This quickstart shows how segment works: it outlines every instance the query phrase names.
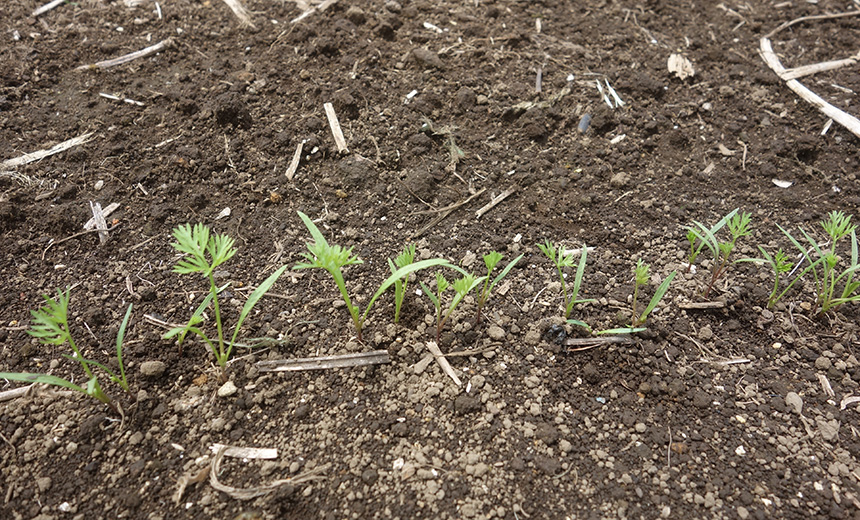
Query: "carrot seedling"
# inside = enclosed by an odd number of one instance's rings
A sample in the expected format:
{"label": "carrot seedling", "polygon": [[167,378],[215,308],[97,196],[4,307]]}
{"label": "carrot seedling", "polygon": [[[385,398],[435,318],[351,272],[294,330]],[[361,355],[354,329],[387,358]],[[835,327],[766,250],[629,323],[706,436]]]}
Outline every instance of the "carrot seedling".
{"label": "carrot seedling", "polygon": [[[389,257],[388,262],[392,274],[396,272],[398,268],[402,268],[414,263],[416,252],[416,247],[414,243],[406,246],[403,251],[392,261]],[[395,293],[395,306],[394,323],[399,323],[400,312],[405,298],[408,281],[408,276],[394,281]]]}
{"label": "carrot seedling", "polygon": [[489,299],[494,288],[510,271],[522,258],[523,253],[509,263],[496,278],[490,281],[490,277],[495,267],[502,260],[503,255],[495,251],[493,251],[482,257],[487,268],[487,275],[485,276],[483,285],[478,293],[476,317],[476,322],[481,322],[482,310]]}
{"label": "carrot seedling", "polygon": [[[688,238],[691,232],[703,245],[709,249],[713,257],[713,264],[710,282],[703,292],[703,296],[707,298],[718,280],[725,272],[728,266],[734,262],[729,260],[739,239],[751,233],[750,227],[751,213],[739,213],[736,208],[714,226],[710,228],[699,222],[693,221],[694,226],[689,227]],[[731,239],[727,241],[722,241],[715,236],[722,227],[726,227],[731,235]]]}
{"label": "carrot seedling", "polygon": [[[856,294],[860,286],[860,282],[853,280],[855,273],[860,267],[860,262],[856,232],[856,225],[851,224],[851,216],[839,211],[833,211],[820,223],[830,239],[830,247],[822,246],[800,227],[801,232],[812,248],[808,250],[787,231],[780,227],[781,231],[789,238],[794,246],[798,248],[809,265],[797,278],[810,271],[813,273],[816,291],[816,300],[821,312],[826,312],[847,302],[860,301],[860,294]],[[842,258],[837,254],[837,243],[847,235],[851,240],[851,250],[850,263],[842,272],[837,268]],[[813,250],[817,258],[810,256]],[[776,298],[781,298],[785,291]]]}
{"label": "carrot seedling", "polygon": [[440,339],[441,333],[445,324],[464,297],[484,281],[486,277],[484,276],[477,278],[470,273],[464,274],[463,277],[453,282],[453,287],[455,294],[447,309],[443,313],[442,300],[442,295],[452,284],[440,273],[436,271],[436,292],[431,291],[423,282],[419,282],[425,294],[431,299],[436,311],[436,342],[438,343]]}
{"label": "carrot seedling", "polygon": [[574,253],[566,251],[562,244],[556,247],[551,241],[546,240],[544,244],[537,244],[538,248],[545,254],[556,267],[562,288],[565,308],[565,319],[569,319],[574,306],[579,303],[587,303],[595,300],[589,299],[579,300],[578,296],[581,286],[587,259],[587,246],[583,245],[581,253],[570,294],[568,294],[568,290],[563,269],[574,265]]}
{"label": "carrot seedling", "polygon": [[659,303],[667,292],[670,285],[677,272],[673,271],[661,284],[655,292],[649,303],[640,315],[637,311],[637,301],[640,288],[648,283],[649,277],[650,266],[639,259],[634,269],[634,291],[632,305],[632,327],[636,328],[645,323],[649,315]]}
{"label": "carrot seedling", "polygon": [[359,257],[352,255],[352,248],[346,249],[338,245],[330,245],[310,218],[302,212],[297,212],[311,234],[315,242],[306,244],[309,253],[302,253],[303,257],[307,259],[307,263],[296,264],[292,269],[307,269],[318,268],[326,270],[334,279],[356,328],[358,341],[363,341],[362,334],[365,322],[374,303],[386,290],[397,282],[412,273],[429,267],[441,265],[450,265],[447,260],[439,258],[425,260],[409,264],[399,268],[386,279],[371,298],[363,313],[359,307],[353,304],[349,296],[342,271],[342,267],[364,263]]}
{"label": "carrot seedling", "polygon": [[[243,306],[229,342],[225,341],[219,299],[219,295],[226,286],[220,288],[215,284],[214,273],[216,268],[233,257],[237,251],[234,246],[235,240],[224,233],[212,236],[209,227],[199,223],[192,226],[188,224],[179,226],[172,232],[176,241],[170,245],[185,256],[174,266],[173,272],[180,274],[200,273],[209,281],[209,292],[193,314],[185,326],[172,328],[163,337],[167,339],[178,336],[180,349],[187,334],[191,333],[200,337],[210,348],[222,372],[222,378],[226,376],[226,363],[236,343],[241,326],[254,307],[288,267],[284,265],[271,275],[253,291]],[[216,322],[217,338],[208,337],[199,326],[203,320],[202,315],[211,302]]]}
{"label": "carrot seedling", "polygon": [[117,359],[120,373],[116,374],[101,363],[84,359],[70,331],[68,321],[68,307],[70,299],[70,288],[64,291],[58,290],[56,299],[45,296],[46,305],[37,310],[31,312],[33,323],[27,333],[36,338],[43,344],[58,346],[68,343],[74,354],[62,356],[80,363],[88,379],[84,386],[79,386],[63,378],[45,374],[21,373],[0,373],[0,379],[4,379],[29,383],[40,383],[63,387],[92,397],[107,405],[115,412],[121,415],[120,410],[103,390],[97,375],[90,366],[94,366],[106,372],[110,380],[121,387],[124,391],[129,392],[129,386],[124,369],[122,357],[122,346],[133,307],[130,303],[118,331],[116,342]]}

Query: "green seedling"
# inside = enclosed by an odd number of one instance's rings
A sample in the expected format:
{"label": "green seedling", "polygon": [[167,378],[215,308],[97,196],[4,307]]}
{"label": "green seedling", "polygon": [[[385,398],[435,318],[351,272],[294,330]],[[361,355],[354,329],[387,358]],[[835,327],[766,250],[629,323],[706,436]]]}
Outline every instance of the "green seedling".
{"label": "green seedling", "polygon": [[444,326],[447,321],[464,297],[483,282],[487,278],[484,276],[477,278],[470,273],[464,274],[463,277],[453,282],[453,287],[455,294],[446,311],[443,314],[442,301],[442,295],[451,285],[440,272],[436,272],[436,293],[434,294],[423,282],[419,282],[425,294],[431,299],[436,311],[436,342],[438,343]]}
{"label": "green seedling", "polygon": [[[814,274],[817,302],[820,312],[826,312],[848,302],[860,301],[860,294],[855,294],[860,287],[860,282],[853,280],[854,274],[860,267],[858,260],[858,246],[856,234],[856,225],[851,224],[851,216],[846,216],[842,211],[833,211],[820,223],[830,239],[830,247],[822,246],[800,227],[801,232],[812,248],[807,249],[787,231],[780,227],[780,229],[800,251],[809,265],[797,278],[810,271]],[[851,254],[849,266],[840,272],[838,268],[841,258],[836,252],[837,243],[846,236],[851,237]],[[812,250],[817,255],[815,259],[811,256]],[[841,285],[842,291],[837,290]]]}
{"label": "green seedling", "polygon": [[[699,239],[699,235],[693,228],[689,228],[686,237],[690,246],[690,252],[688,256],[687,268],[687,272],[690,272],[698,256],[706,245],[705,241]],[[730,212],[719,221],[712,227],[709,230],[712,235],[716,235],[728,222],[732,218],[737,214],[738,208]]]}
{"label": "green seedling", "polygon": [[[414,243],[406,246],[403,251],[392,261],[389,257],[388,262],[392,274],[396,273],[398,268],[402,268],[414,263],[416,252],[416,247]],[[394,282],[395,292],[395,308],[394,323],[399,323],[400,313],[405,296],[408,283],[408,276],[403,278],[398,279]]]}
{"label": "green seedling", "polygon": [[[701,243],[711,251],[713,258],[713,266],[710,280],[702,295],[707,298],[718,280],[723,275],[730,264],[730,257],[739,239],[751,233],[750,226],[751,213],[739,213],[736,208],[719,222],[725,221],[724,226],[719,223],[712,228],[694,220],[694,227],[689,228],[688,237],[691,232]],[[723,241],[717,238],[715,228],[718,232],[723,226],[727,228],[731,236],[731,240]]]}
{"label": "green seedling", "polygon": [[768,251],[761,246],[757,246],[763,257],[759,258],[742,259],[738,262],[753,262],[761,264],[766,264],[770,267],[774,274],[774,286],[768,298],[767,308],[772,309],[792,287],[809,269],[805,270],[795,277],[782,292],[779,291],[781,278],[783,274],[791,272],[794,265],[788,258],[788,255],[780,248],[775,255],[771,255]]}
{"label": "green seedling", "polygon": [[[179,226],[172,232],[176,241],[170,245],[185,256],[174,266],[173,272],[180,274],[199,273],[209,281],[209,292],[184,326],[170,329],[163,337],[167,339],[177,336],[181,353],[182,344],[188,333],[198,336],[209,346],[222,372],[222,378],[226,377],[226,364],[236,343],[241,326],[251,311],[288,267],[284,265],[272,274],[251,293],[241,311],[229,341],[225,341],[219,295],[226,287],[217,287],[214,277],[214,272],[216,268],[232,258],[237,252],[234,239],[225,234],[212,235],[208,227],[199,223],[192,226],[188,224]],[[203,314],[211,303],[217,328],[217,338],[209,338],[199,326],[203,321]]]}
{"label": "green seedling", "polygon": [[489,299],[494,288],[511,270],[522,258],[524,255],[522,254],[507,264],[500,274],[490,282],[490,277],[495,267],[502,260],[503,255],[495,251],[493,251],[482,257],[487,268],[487,274],[484,278],[484,283],[478,293],[476,317],[476,322],[480,322],[482,317],[482,310]]}
{"label": "green seedling", "polygon": [[405,278],[412,273],[430,267],[444,265],[450,266],[447,260],[439,258],[425,260],[408,264],[395,270],[382,284],[369,301],[363,313],[357,305],[353,305],[348,293],[341,267],[363,263],[361,259],[352,255],[352,248],[346,249],[338,245],[329,245],[320,231],[307,215],[301,212],[297,212],[311,234],[315,242],[306,244],[309,252],[302,254],[309,262],[297,264],[293,269],[303,269],[320,268],[326,270],[334,279],[356,328],[358,341],[363,341],[362,336],[363,328],[372,306],[381,295],[397,281]]}
{"label": "green seedling", "polygon": [[634,291],[632,305],[632,327],[636,328],[645,323],[649,315],[659,303],[667,292],[669,287],[677,272],[673,271],[660,285],[652,297],[649,303],[640,315],[637,311],[637,302],[640,288],[648,283],[649,277],[650,266],[639,259],[634,269]]}
{"label": "green seedling", "polygon": [[132,312],[132,305],[130,304],[118,331],[116,342],[117,361],[119,368],[119,375],[100,363],[84,359],[71,334],[68,323],[68,307],[70,299],[70,288],[64,291],[58,290],[56,299],[45,296],[46,305],[32,312],[33,323],[27,333],[36,338],[43,344],[58,346],[68,343],[74,353],[70,356],[64,354],[66,358],[80,363],[87,377],[87,383],[83,386],[79,386],[65,379],[53,375],[26,373],[0,373],[0,379],[14,380],[19,382],[48,384],[65,388],[90,396],[109,406],[116,413],[121,414],[120,410],[103,390],[97,375],[90,366],[96,367],[104,371],[112,382],[120,386],[124,391],[129,392],[129,386],[124,369],[122,350],[126,329]]}
{"label": "green seedling", "polygon": [[578,295],[580,291],[586,263],[587,259],[587,246],[583,244],[579,261],[570,293],[568,295],[568,288],[566,283],[563,268],[574,266],[574,252],[568,253],[560,243],[557,247],[550,241],[546,240],[544,244],[537,244],[538,248],[545,254],[556,267],[562,287],[565,310],[565,319],[569,319],[574,306],[579,303],[586,303],[594,301],[593,299],[578,300]]}

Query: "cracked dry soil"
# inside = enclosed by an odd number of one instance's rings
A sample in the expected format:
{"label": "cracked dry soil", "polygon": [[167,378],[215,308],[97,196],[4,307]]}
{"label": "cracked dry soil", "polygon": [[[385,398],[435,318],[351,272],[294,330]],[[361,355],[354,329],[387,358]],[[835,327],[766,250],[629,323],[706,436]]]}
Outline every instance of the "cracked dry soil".
{"label": "cracked dry soil", "polygon": [[[62,349],[39,344],[25,334],[30,312],[58,287],[72,286],[71,328],[88,358],[110,364],[115,335],[128,303],[135,303],[124,354],[133,389],[129,397],[106,385],[127,413],[122,422],[96,401],[46,388],[0,404],[0,517],[9,519],[494,518],[855,518],[860,515],[858,405],[840,405],[860,384],[856,305],[846,305],[821,318],[809,307],[809,292],[795,291],[771,313],[763,308],[772,280],[754,264],[735,264],[715,290],[716,310],[687,309],[698,300],[708,269],[685,273],[685,224],[715,221],[735,207],[752,212],[754,234],[741,243],[739,255],[754,256],[758,245],[790,247],[775,226],[813,228],[832,209],[858,214],[858,139],[836,124],[822,135],[826,117],[795,97],[757,55],[760,36],[794,17],[850,10],[850,2],[555,1],[343,0],[292,25],[300,10],[292,2],[247,2],[255,27],[243,29],[223,2],[179,0],[155,4],[81,0],[32,18],[33,2],[8,2],[0,16],[0,158],[7,160],[92,131],[91,141],[0,177],[0,371],[37,371],[81,379]],[[250,291],[279,265],[296,263],[309,237],[295,211],[317,218],[330,241],[354,248],[365,263],[345,269],[349,288],[365,303],[387,272],[386,259],[414,240],[422,257],[442,257],[478,272],[486,251],[525,255],[487,305],[485,322],[476,325],[471,298],[456,313],[441,342],[463,384],[459,388],[433,363],[423,367],[433,310],[426,299],[410,292],[400,325],[393,325],[390,294],[373,309],[364,344],[358,344],[334,284],[320,272],[288,271],[248,319],[243,336],[286,340],[266,349],[236,352],[228,376],[236,389],[224,392],[204,344],[189,341],[181,353],[144,314],[182,323],[202,299],[203,280],[172,274],[171,228],[198,221],[235,237],[240,251],[217,275],[231,286],[223,307],[232,321]],[[649,293],[673,270],[681,271],[661,306],[633,341],[571,353],[560,341],[583,332],[562,325],[560,283],[535,245],[547,238],[576,247],[593,246],[582,287],[595,302],[576,307],[573,316],[601,329],[620,325],[631,295],[631,269],[639,257],[653,265]],[[795,25],[773,41],[786,67],[834,59],[854,53],[859,19],[851,17]],[[215,444],[278,449],[272,460],[224,459],[218,479],[231,487],[248,488],[318,470],[323,478],[288,485],[244,502],[214,489],[205,478]],[[392,363],[362,368],[271,374],[258,371],[258,360],[338,354],[387,349]],[[850,112],[860,78],[849,66],[804,80],[831,102]],[[119,204],[108,243],[81,232],[91,201]],[[101,72],[77,68],[168,39],[174,44],[162,52]],[[340,119],[350,153],[338,154],[322,108],[329,101]],[[696,76],[680,81],[665,66],[672,52],[691,59]],[[609,109],[594,82],[609,82],[626,105]],[[305,151],[292,182],[284,175],[299,142]],[[508,188],[515,192],[478,219],[475,212]],[[176,503],[178,481],[203,474],[203,482],[190,482]],[[586,113],[593,117],[585,134],[577,128]],[[439,221],[439,210],[468,199]],[[452,169],[453,142],[464,154]]]}

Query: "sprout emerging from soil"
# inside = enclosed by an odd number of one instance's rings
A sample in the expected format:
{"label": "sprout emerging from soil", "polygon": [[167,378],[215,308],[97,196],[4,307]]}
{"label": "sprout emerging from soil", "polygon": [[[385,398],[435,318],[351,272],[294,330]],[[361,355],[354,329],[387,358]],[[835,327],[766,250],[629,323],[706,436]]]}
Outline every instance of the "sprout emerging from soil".
{"label": "sprout emerging from soil", "polygon": [[[829,249],[826,244],[821,245],[804,230],[799,228],[811,248],[807,249],[785,229],[779,228],[790,240],[809,264],[795,279],[784,292],[776,297],[777,302],[798,279],[809,271],[813,273],[816,292],[816,300],[820,312],[826,312],[848,302],[860,301],[860,294],[855,294],[860,288],[860,282],[853,280],[855,272],[860,268],[855,224],[851,224],[851,215],[846,216],[843,211],[833,211],[820,223],[829,238]],[[837,253],[837,243],[847,236],[851,237],[850,261],[847,267],[840,272],[838,267],[842,259]],[[815,252],[815,258],[811,255]]]}
{"label": "sprout emerging from soil", "polygon": [[82,387],[60,377],[43,374],[21,373],[0,373],[0,378],[22,382],[48,384],[65,388],[90,396],[109,406],[115,413],[122,414],[118,407],[103,390],[97,375],[90,366],[94,366],[106,372],[110,380],[121,387],[124,391],[130,392],[122,358],[122,346],[133,307],[130,303],[118,331],[116,342],[117,361],[119,368],[118,375],[102,364],[95,361],[84,359],[70,331],[68,321],[68,307],[70,299],[70,288],[64,291],[58,290],[56,299],[45,296],[46,305],[37,310],[31,311],[33,323],[27,333],[37,338],[41,344],[59,346],[68,343],[74,353],[63,357],[79,362],[88,378],[86,384]]}
{"label": "sprout emerging from soil", "polygon": [[[237,251],[234,247],[235,240],[224,233],[212,236],[209,227],[199,223],[192,226],[188,224],[177,227],[172,233],[177,242],[171,244],[176,250],[186,255],[174,267],[174,272],[181,274],[199,273],[209,281],[209,292],[193,314],[185,326],[172,328],[162,337],[166,339],[179,336],[180,354],[182,344],[187,334],[191,333],[200,337],[210,348],[221,369],[222,379],[226,379],[226,364],[236,342],[241,326],[251,311],[263,296],[274,284],[288,266],[282,266],[271,275],[252,292],[242,309],[229,342],[224,339],[222,319],[218,294],[227,287],[217,287],[214,277],[215,269],[233,257]],[[202,314],[212,303],[217,329],[217,340],[210,339],[198,326],[203,320]]]}
{"label": "sprout emerging from soil", "polygon": [[[703,297],[708,298],[716,283],[725,272],[728,266],[735,262],[730,260],[731,255],[734,250],[739,239],[751,234],[750,224],[751,214],[746,212],[738,214],[737,208],[725,216],[714,227],[708,227],[697,221],[693,222],[694,226],[689,227],[687,236],[691,243],[691,252],[694,248],[695,240],[701,243],[694,255],[690,255],[692,261],[704,245],[712,252],[713,264],[710,281],[703,292]],[[727,228],[731,236],[729,241],[721,241],[715,234],[723,227]],[[691,234],[696,239],[691,239]]]}
{"label": "sprout emerging from soil", "polygon": [[478,293],[476,317],[476,322],[479,323],[482,317],[482,310],[489,299],[494,288],[510,271],[522,258],[524,255],[522,254],[507,264],[500,274],[491,282],[490,277],[495,267],[502,259],[503,255],[495,251],[493,251],[482,257],[487,268],[487,274],[484,278],[484,282],[482,287]]}
{"label": "sprout emerging from soil", "polygon": [[455,294],[446,311],[443,314],[442,301],[442,295],[452,285],[440,272],[436,272],[436,292],[431,291],[423,282],[419,282],[425,294],[431,299],[436,311],[436,342],[439,342],[443,328],[445,324],[464,297],[483,282],[487,276],[477,278],[471,273],[464,274],[463,277],[453,282],[453,287]]}
{"label": "sprout emerging from soil", "polygon": [[306,244],[308,252],[301,255],[308,259],[306,263],[297,264],[293,269],[307,269],[318,268],[326,270],[335,281],[356,328],[358,341],[363,341],[362,333],[365,322],[374,303],[386,290],[397,282],[412,273],[429,267],[443,265],[452,267],[446,260],[439,258],[425,260],[403,266],[392,273],[382,284],[371,298],[363,313],[359,307],[353,304],[349,296],[342,271],[342,267],[363,263],[361,259],[352,255],[352,248],[346,249],[338,245],[330,245],[310,218],[302,212],[298,214],[313,237],[314,242]]}
{"label": "sprout emerging from soil", "polygon": [[555,246],[552,242],[547,239],[544,244],[537,244],[538,247],[544,254],[555,266],[561,283],[565,308],[564,319],[569,319],[574,306],[579,303],[587,303],[595,300],[589,299],[580,300],[577,298],[580,291],[586,263],[587,259],[587,247],[585,243],[581,249],[581,253],[570,294],[568,296],[568,291],[563,270],[566,267],[572,267],[574,264],[574,253],[566,251],[563,245]]}
{"label": "sprout emerging from soil", "polygon": [[[416,247],[414,243],[406,246],[403,251],[392,261],[389,257],[388,262],[392,274],[397,272],[397,269],[405,267],[414,263],[416,252]],[[395,290],[395,306],[394,323],[399,323],[400,313],[405,296],[408,283],[408,276],[401,279],[397,279],[394,284]]]}

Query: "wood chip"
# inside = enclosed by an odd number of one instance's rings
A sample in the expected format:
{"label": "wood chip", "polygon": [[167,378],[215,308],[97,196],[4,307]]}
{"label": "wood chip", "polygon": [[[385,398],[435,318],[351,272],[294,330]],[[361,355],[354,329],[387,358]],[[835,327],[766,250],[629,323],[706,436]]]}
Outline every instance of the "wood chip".
{"label": "wood chip", "polygon": [[304,142],[305,141],[300,141],[297,146],[290,164],[286,171],[286,176],[288,181],[292,181],[300,163]]}
{"label": "wood chip", "polygon": [[828,397],[831,398],[835,397],[835,394],[829,381],[827,377],[823,374],[817,374],[820,384],[823,390]]}
{"label": "wood chip", "polygon": [[512,187],[507,189],[484,206],[476,211],[476,218],[479,218],[489,211],[512,194],[516,192],[516,188]]}
{"label": "wood chip", "polygon": [[694,302],[682,303],[678,305],[679,308],[689,310],[698,310],[715,309],[724,308],[726,305],[726,303],[722,301],[713,301],[709,302]]}
{"label": "wood chip", "polygon": [[47,150],[42,150],[30,153],[11,159],[7,160],[0,164],[0,170],[15,170],[19,166],[31,163],[61,152],[71,148],[88,142],[93,133],[89,132],[63,142],[58,144]]}
{"label": "wood chip", "polygon": [[324,108],[339,154],[349,153],[344,136],[332,103],[324,103]]}
{"label": "wood chip", "polygon": [[390,358],[387,350],[377,350],[371,352],[304,358],[300,358],[289,360],[270,360],[257,362],[256,366],[260,372],[297,371],[352,367],[390,363]]}
{"label": "wood chip", "polygon": [[210,446],[209,450],[216,454],[223,448],[225,449],[224,456],[229,457],[248,459],[275,459],[279,456],[276,448],[261,448],[239,447],[227,446],[217,443]]}
{"label": "wood chip", "polygon": [[435,341],[429,341],[426,345],[428,349],[442,369],[454,382],[458,386],[462,386],[462,383],[440,350]]}
{"label": "wood chip", "polygon": [[187,487],[191,484],[203,482],[208,478],[210,470],[210,465],[207,465],[196,472],[192,472],[182,475],[177,481],[177,489],[173,496],[174,504],[178,505],[182,498]]}
{"label": "wood chip", "polygon": [[683,56],[678,54],[671,54],[667,61],[667,66],[668,70],[682,80],[694,76],[695,72],[694,68],[690,60]]}
{"label": "wood chip", "polygon": [[130,62],[134,60],[160,51],[170,46],[174,43],[172,38],[168,38],[149,47],[115,58],[98,62],[94,64],[90,64],[79,66],[75,70],[79,71],[95,69],[104,69]]}

